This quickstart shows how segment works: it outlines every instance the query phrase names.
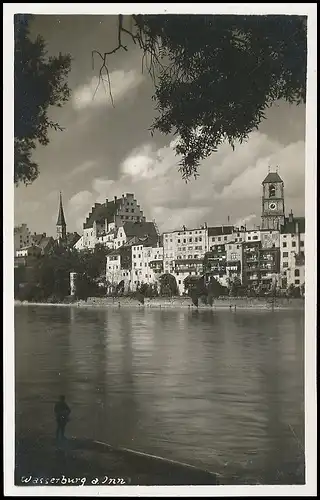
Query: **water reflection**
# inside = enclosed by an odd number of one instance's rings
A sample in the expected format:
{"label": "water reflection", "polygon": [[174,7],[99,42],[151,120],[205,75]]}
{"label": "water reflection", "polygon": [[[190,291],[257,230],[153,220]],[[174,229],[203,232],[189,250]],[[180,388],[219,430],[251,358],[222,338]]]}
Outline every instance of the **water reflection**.
{"label": "water reflection", "polygon": [[[74,435],[98,439],[210,468],[224,473],[227,482],[285,482],[289,476],[295,482],[295,472],[302,462],[304,424],[303,405],[303,317],[300,312],[242,312],[151,310],[137,310],[22,307],[16,309],[16,376],[17,430],[30,434],[35,428],[42,433],[51,433],[53,428],[52,403],[62,391],[72,406],[72,419],[68,430]],[[35,422],[35,414],[40,415],[39,422]]]}

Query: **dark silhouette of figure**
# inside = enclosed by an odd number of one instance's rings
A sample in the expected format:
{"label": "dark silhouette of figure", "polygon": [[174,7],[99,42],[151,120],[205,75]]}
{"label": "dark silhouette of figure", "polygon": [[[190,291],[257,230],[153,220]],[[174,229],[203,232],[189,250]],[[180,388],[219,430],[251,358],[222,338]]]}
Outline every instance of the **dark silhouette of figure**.
{"label": "dark silhouette of figure", "polygon": [[57,425],[56,435],[56,439],[59,440],[59,438],[63,439],[64,437],[65,429],[66,425],[69,420],[69,416],[71,412],[70,408],[69,407],[65,401],[65,396],[61,395],[58,402],[55,403],[54,409]]}

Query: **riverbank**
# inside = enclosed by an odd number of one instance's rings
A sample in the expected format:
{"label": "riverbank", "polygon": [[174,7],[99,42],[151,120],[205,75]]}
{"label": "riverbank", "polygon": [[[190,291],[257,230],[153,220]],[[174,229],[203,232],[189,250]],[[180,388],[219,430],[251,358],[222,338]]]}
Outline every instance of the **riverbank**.
{"label": "riverbank", "polygon": [[126,297],[113,298],[109,297],[104,298],[90,297],[85,301],[81,300],[73,303],[48,303],[26,302],[14,301],[15,306],[45,306],[95,308],[135,308],[139,309],[148,308],[165,309],[169,308],[173,309],[208,310],[263,310],[304,310],[304,299],[296,299],[278,298],[273,302],[267,299],[261,298],[219,298],[214,300],[212,306],[199,303],[198,307],[194,306],[190,297],[175,297],[170,299],[164,297],[148,299],[142,304],[135,299]]}
{"label": "riverbank", "polygon": [[162,485],[219,485],[217,473],[200,469],[191,465],[178,462],[124,448],[115,448],[105,443],[76,438],[66,439],[57,446],[55,440],[35,435],[28,438],[18,438],[16,442],[15,481],[16,486],[95,486],[145,485],[149,486]]}

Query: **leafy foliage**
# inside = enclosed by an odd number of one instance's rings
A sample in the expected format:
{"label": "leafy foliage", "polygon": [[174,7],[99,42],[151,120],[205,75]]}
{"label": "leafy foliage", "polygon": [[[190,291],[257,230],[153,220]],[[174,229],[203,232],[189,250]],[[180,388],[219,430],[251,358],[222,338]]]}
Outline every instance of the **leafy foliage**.
{"label": "leafy foliage", "polygon": [[159,279],[160,283],[160,295],[163,296],[168,296],[170,297],[179,295],[179,291],[176,279],[173,275],[167,273],[162,275]]}
{"label": "leafy foliage", "polygon": [[18,14],[14,18],[14,40],[15,44],[14,51],[15,58],[14,63],[14,84],[15,88],[14,97],[14,180],[15,184],[23,183],[30,184],[37,178],[39,173],[38,166],[32,159],[32,153],[38,143],[46,146],[49,142],[49,129],[62,130],[59,124],[51,120],[48,114],[49,108],[53,106],[60,107],[69,100],[70,92],[66,79],[71,67],[71,55],[47,56],[45,41],[39,34],[33,42],[30,35],[30,26],[33,16]]}
{"label": "leafy foliage", "polygon": [[181,156],[180,170],[184,179],[197,174],[200,162],[214,152],[222,142],[227,141],[234,147],[236,143],[246,140],[251,132],[256,129],[264,118],[265,110],[278,100],[282,99],[292,103],[306,102],[306,59],[307,55],[306,18],[300,16],[268,15],[264,16],[208,15],[132,15],[132,29],[124,29],[123,16],[119,16],[118,46],[103,55],[98,52],[103,62],[100,72],[100,78],[103,69],[107,70],[106,57],[121,49],[128,50],[122,41],[122,35],[129,36],[143,51],[143,62],[155,84],[154,100],[158,114],[151,127],[151,132],[158,131],[164,134],[177,134],[176,153]]}
{"label": "leafy foliage", "polygon": [[42,256],[36,261],[34,273],[37,285],[32,288],[28,287],[27,292],[23,292],[24,296],[26,295],[30,298],[22,300],[46,300],[62,302],[70,294],[70,272],[76,272],[76,298],[86,300],[88,296],[100,296],[105,293],[104,288],[98,285],[97,279],[100,275],[101,271],[105,269],[107,251],[109,250],[104,247],[97,246],[93,252],[80,252],[59,246],[54,246],[48,254]]}

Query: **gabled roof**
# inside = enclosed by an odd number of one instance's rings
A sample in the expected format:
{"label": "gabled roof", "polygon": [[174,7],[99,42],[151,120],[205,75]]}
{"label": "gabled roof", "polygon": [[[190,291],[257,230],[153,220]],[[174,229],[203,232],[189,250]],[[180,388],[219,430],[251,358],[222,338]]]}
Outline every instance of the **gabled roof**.
{"label": "gabled roof", "polygon": [[277,172],[269,172],[268,174],[262,183],[262,184],[269,183],[281,183],[283,182],[281,178]]}
{"label": "gabled roof", "polygon": [[234,227],[232,226],[216,226],[214,227],[208,227],[208,236],[219,236],[223,235],[232,234],[234,230]]}
{"label": "gabled roof", "polygon": [[54,243],[54,239],[51,237],[43,237],[39,244],[38,244],[41,249],[44,250],[48,247],[47,246]]}
{"label": "gabled roof", "polygon": [[97,221],[103,221],[106,219],[109,221],[116,213],[122,202],[122,198],[111,201],[107,201],[104,204],[96,203],[83,226],[84,229],[88,229],[93,227],[93,223]]}
{"label": "gabled roof", "polygon": [[281,234],[290,234],[305,233],[305,218],[303,217],[292,217],[288,216],[290,217],[285,218],[284,225],[282,225],[280,230]]}
{"label": "gabled roof", "polygon": [[155,226],[153,222],[127,222],[123,225],[123,229],[127,238],[128,238],[131,245],[136,244],[141,244],[145,246],[156,246],[159,240],[159,237]]}
{"label": "gabled roof", "polygon": [[76,244],[76,242],[82,237],[76,232],[72,232],[74,233],[67,233],[66,236],[66,242],[68,246],[72,246]]}

